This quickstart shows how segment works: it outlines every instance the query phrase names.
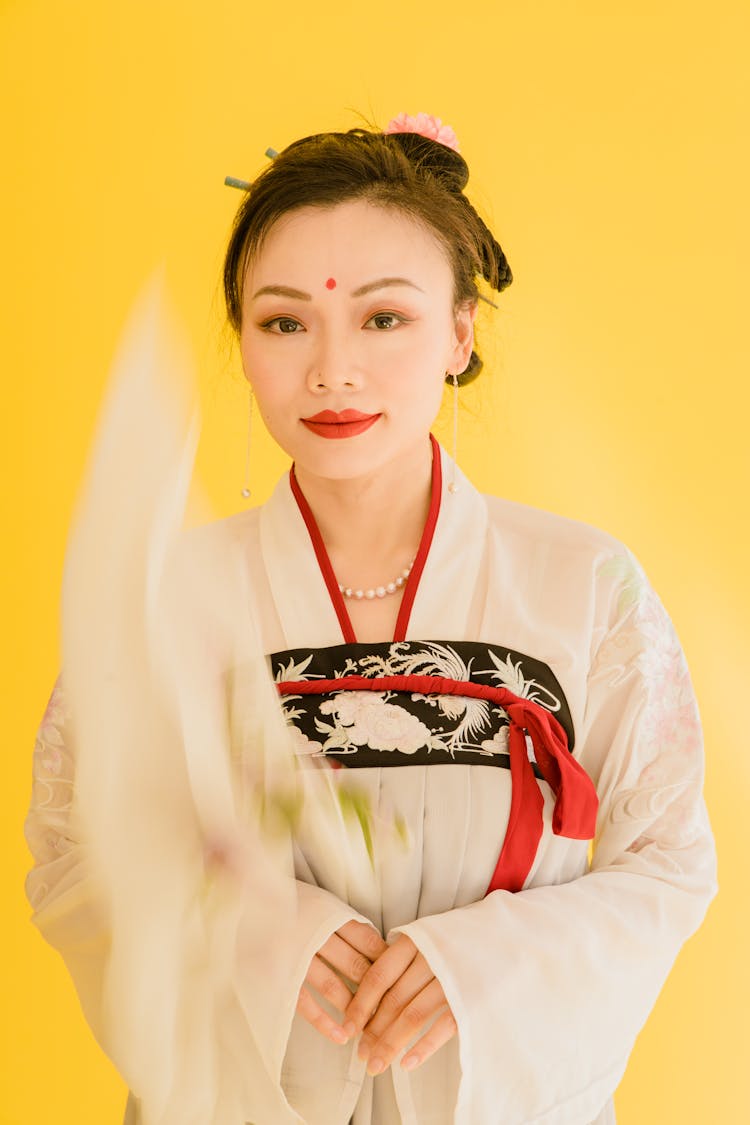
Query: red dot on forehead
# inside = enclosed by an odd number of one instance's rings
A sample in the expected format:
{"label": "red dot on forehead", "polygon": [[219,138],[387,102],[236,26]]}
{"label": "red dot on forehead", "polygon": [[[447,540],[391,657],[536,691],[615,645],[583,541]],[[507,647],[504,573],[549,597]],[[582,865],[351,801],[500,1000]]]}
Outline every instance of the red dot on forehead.
{"label": "red dot on forehead", "polygon": [[325,284],[328,289],[331,290],[335,288],[337,284],[335,278],[328,278]]}

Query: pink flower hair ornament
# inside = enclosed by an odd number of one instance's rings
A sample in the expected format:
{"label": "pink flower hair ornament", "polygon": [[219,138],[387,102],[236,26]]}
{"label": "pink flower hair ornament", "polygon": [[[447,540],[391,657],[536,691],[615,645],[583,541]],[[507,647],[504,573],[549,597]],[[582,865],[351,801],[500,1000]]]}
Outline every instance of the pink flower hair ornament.
{"label": "pink flower hair ornament", "polygon": [[460,153],[458,138],[451,126],[441,124],[441,119],[429,114],[418,113],[415,117],[406,113],[402,113],[390,121],[383,131],[385,133],[416,133],[442,144]]}

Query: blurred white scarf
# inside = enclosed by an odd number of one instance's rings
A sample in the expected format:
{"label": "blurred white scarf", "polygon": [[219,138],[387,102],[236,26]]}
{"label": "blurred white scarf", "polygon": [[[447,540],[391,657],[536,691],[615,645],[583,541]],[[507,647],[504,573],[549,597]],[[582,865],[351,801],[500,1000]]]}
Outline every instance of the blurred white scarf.
{"label": "blurred white scarf", "polygon": [[[70,540],[63,584],[63,664],[75,726],[78,761],[74,813],[111,921],[111,946],[103,992],[103,1045],[140,1101],[144,1125],[245,1125],[248,1109],[268,1086],[270,1115],[279,1078],[271,1073],[262,1006],[251,1012],[236,973],[238,946],[266,967],[270,978],[284,981],[290,969],[284,935],[293,931],[296,910],[289,811],[299,807],[304,786],[265,663],[240,554],[216,520],[207,536],[202,528],[182,531],[200,425],[189,349],[156,279],[145,288],[133,311],[115,366]],[[318,778],[316,808],[305,807],[331,838],[332,847],[346,849],[346,832],[332,781],[328,787]]]}

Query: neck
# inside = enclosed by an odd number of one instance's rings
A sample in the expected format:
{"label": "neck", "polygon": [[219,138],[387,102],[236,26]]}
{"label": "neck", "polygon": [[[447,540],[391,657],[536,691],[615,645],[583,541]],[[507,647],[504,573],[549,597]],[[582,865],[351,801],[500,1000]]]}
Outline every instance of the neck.
{"label": "neck", "polygon": [[[336,572],[340,569],[345,578],[351,566],[360,567],[365,560],[368,573],[372,568],[380,575],[380,566],[405,567],[416,553],[428,514],[431,492],[432,448],[428,440],[395,459],[373,473],[349,479],[335,480],[315,476],[301,466],[295,466],[295,474],[300,488],[311,509]],[[384,572],[377,582],[389,580],[392,576]]]}

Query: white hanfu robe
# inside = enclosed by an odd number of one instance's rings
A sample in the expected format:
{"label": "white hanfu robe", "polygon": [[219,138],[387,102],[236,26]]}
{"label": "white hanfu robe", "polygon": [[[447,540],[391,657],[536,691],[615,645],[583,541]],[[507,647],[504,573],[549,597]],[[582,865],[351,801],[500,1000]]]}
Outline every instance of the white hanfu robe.
{"label": "white hanfu robe", "polygon": [[[632,1048],[682,944],[699,926],[716,886],[714,848],[702,796],[703,764],[700,728],[688,671],[670,620],[631,553],[613,537],[583,524],[479,493],[459,471],[456,493],[447,490],[451,461],[442,450],[431,542],[410,578],[402,641],[439,659],[469,643],[488,646],[484,670],[516,695],[565,714],[572,756],[594,785],[599,804],[594,843],[553,833],[555,794],[543,778],[536,781],[543,797],[542,836],[521,889],[488,891],[508,827],[512,788],[502,729],[476,734],[474,755],[444,737],[447,720],[459,721],[466,700],[450,707],[422,699],[435,715],[435,763],[418,718],[404,719],[404,740],[358,721],[357,698],[348,709],[329,702],[318,740],[298,731],[299,754],[317,758],[366,752],[371,756],[350,773],[384,819],[403,818],[409,833],[404,848],[375,850],[376,877],[364,886],[352,880],[345,857],[332,853],[302,824],[294,846],[299,905],[295,970],[272,995],[259,964],[238,961],[236,972],[246,1000],[244,1016],[262,1047],[266,1086],[247,1093],[247,1120],[255,1125],[399,1125],[604,1125],[615,1120],[611,1100]],[[389,940],[401,931],[411,937],[441,984],[458,1025],[458,1034],[413,1072],[394,1064],[373,1080],[357,1057],[356,1042],[335,1046],[294,1013],[296,1001],[311,959],[329,935],[351,918],[370,922]],[[221,521],[243,559],[266,653],[282,667],[289,652],[320,652],[351,643],[288,476],[283,477],[268,503]],[[106,955],[106,935],[86,892],[85,860],[66,834],[65,799],[50,808],[50,792],[73,785],[73,761],[52,706],[37,741],[35,793],[26,833],[37,863],[26,883],[37,926],[66,959],[89,1015]],[[531,666],[548,671],[547,679],[530,673]]]}

